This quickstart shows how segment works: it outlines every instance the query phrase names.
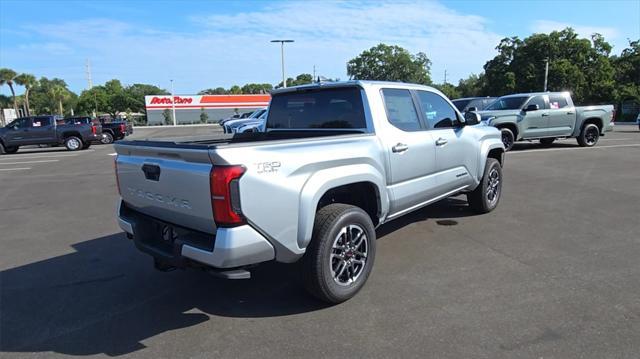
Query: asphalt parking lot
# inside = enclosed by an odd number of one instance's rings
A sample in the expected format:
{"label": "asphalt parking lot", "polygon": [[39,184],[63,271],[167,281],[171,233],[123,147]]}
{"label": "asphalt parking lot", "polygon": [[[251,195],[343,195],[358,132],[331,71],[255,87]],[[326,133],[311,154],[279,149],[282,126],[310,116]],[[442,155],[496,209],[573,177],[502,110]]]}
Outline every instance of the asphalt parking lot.
{"label": "asphalt parking lot", "polygon": [[58,148],[21,150],[17,155],[0,156],[0,343],[3,357],[49,357],[56,355],[132,356],[145,358],[296,357],[557,358],[638,358],[640,349],[640,133],[636,126],[619,126],[594,148],[579,148],[574,140],[561,141],[545,149],[536,144],[518,144],[506,157],[504,192],[498,209],[486,216],[473,215],[462,197],[445,200],[378,228],[378,251],[373,274],[362,291],[352,301],[329,307],[309,297],[297,282],[297,265],[263,264],[248,281],[225,281],[197,271],[156,272],[149,257],[138,252],[117,227],[114,217],[117,192],[114,180],[112,146],[92,146],[89,150],[71,153]]}

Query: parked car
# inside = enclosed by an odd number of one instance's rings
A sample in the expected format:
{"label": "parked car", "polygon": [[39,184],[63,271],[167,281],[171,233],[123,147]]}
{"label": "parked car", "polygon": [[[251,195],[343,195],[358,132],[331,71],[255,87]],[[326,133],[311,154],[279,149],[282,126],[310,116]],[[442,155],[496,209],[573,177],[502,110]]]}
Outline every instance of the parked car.
{"label": "parked car", "polygon": [[452,100],[452,102],[461,113],[468,111],[479,111],[483,110],[498,98],[494,97],[470,97],[468,98],[463,98]]}
{"label": "parked car", "polygon": [[484,122],[501,130],[503,142],[507,151],[511,149],[516,141],[527,140],[539,140],[542,145],[549,145],[559,138],[576,138],[580,146],[592,147],[596,144],[600,136],[613,129],[614,111],[614,105],[607,105],[575,107],[569,92],[546,92],[544,93],[533,93],[517,94],[500,97],[484,110],[478,112]]}
{"label": "parked car", "polygon": [[154,257],[156,269],[196,266],[227,278],[249,278],[247,268],[266,261],[291,262],[301,261],[305,286],[314,296],[335,304],[349,299],[361,289],[371,272],[376,254],[376,226],[452,195],[466,193],[471,210],[484,214],[495,209],[501,196],[504,147],[498,129],[479,125],[479,115],[471,112],[464,118],[442,93],[428,86],[386,82],[349,81],[313,84],[276,90],[272,94],[265,132],[200,141],[120,141],[116,143],[115,171],[121,198],[118,207],[118,223],[140,250]]}
{"label": "parked car", "polygon": [[92,141],[99,140],[102,136],[100,123],[86,123],[79,121],[59,119],[54,116],[33,116],[20,118],[13,121],[6,126],[0,129],[0,154],[9,154],[17,152],[21,146],[28,145],[60,145],[64,144],[67,149],[72,151],[89,148],[91,145]]}
{"label": "parked car", "polygon": [[249,112],[247,116],[245,117],[240,117],[243,116],[248,113],[246,113],[241,115],[234,115],[230,117],[220,120],[219,123],[223,127],[227,122],[232,121],[248,119],[257,117],[261,115],[265,110],[263,107],[262,109],[258,109],[252,112]]}
{"label": "parked car", "polygon": [[267,117],[268,111],[265,111],[256,121],[252,121],[245,123],[241,124],[235,131],[235,133],[242,133],[259,132],[263,132],[265,128]]}
{"label": "parked car", "polygon": [[114,121],[108,122],[104,120],[100,120],[103,127],[103,135],[100,143],[109,144],[114,142],[114,141],[123,139],[127,136],[133,134],[133,126],[128,121],[124,120]]}
{"label": "parked car", "polygon": [[224,124],[223,129],[225,133],[235,133],[239,132],[239,128],[249,125],[254,125],[263,123],[266,118],[268,111],[267,109],[256,110],[250,117],[244,119],[240,119],[229,121]]}

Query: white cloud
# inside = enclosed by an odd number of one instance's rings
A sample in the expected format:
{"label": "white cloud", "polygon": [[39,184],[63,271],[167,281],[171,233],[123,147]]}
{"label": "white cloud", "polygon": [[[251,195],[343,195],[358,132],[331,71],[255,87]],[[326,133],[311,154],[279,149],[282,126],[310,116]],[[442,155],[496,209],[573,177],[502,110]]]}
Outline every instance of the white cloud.
{"label": "white cloud", "polygon": [[[83,69],[85,57],[91,57],[94,73],[94,84],[116,77],[126,83],[143,82],[168,87],[169,78],[176,80],[176,92],[187,93],[210,87],[257,82],[277,83],[280,79],[280,55],[278,45],[269,43],[270,39],[283,37],[295,39],[296,43],[285,46],[287,72],[290,76],[304,72],[311,73],[313,65],[317,66],[319,75],[346,79],[346,62],[361,52],[381,42],[403,46],[412,52],[424,51],[432,61],[432,77],[435,82],[441,82],[445,68],[450,82],[481,71],[485,62],[495,55],[494,48],[502,36],[487,30],[488,21],[482,17],[458,13],[437,2],[285,2],[270,6],[260,11],[222,15],[218,14],[197,16],[190,19],[194,25],[190,30],[166,31],[110,19],[89,19],[24,27],[49,43],[58,44],[59,48],[33,48],[31,44],[4,52],[3,62],[19,63],[36,68],[48,52],[57,55],[48,61],[47,69],[65,69],[51,74],[45,73],[40,75],[64,77],[77,90],[84,88]],[[62,55],[59,49],[73,49]],[[68,75],[70,65],[77,67]]]}
{"label": "white cloud", "polygon": [[531,25],[531,30],[536,33],[549,33],[553,31],[559,31],[569,27],[573,28],[580,37],[590,39],[592,34],[598,33],[604,36],[605,40],[615,40],[619,35],[618,30],[612,27],[606,27],[586,26],[546,20],[537,20]]}

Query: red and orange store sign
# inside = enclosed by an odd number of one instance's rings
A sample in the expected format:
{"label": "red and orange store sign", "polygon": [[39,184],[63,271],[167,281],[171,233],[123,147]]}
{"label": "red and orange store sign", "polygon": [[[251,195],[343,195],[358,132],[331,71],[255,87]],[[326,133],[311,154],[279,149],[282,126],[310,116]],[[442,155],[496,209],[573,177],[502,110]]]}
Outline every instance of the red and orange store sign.
{"label": "red and orange store sign", "polygon": [[193,109],[196,108],[248,108],[267,107],[271,98],[269,94],[260,94],[258,95],[205,95],[183,96],[157,95],[145,96],[145,102],[147,110],[159,110],[170,109],[175,106],[176,109],[185,108]]}

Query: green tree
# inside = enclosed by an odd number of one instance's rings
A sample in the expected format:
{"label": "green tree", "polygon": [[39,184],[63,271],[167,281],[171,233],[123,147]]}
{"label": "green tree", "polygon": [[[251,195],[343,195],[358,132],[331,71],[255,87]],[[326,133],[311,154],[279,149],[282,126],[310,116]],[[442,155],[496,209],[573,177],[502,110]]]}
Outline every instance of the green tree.
{"label": "green tree", "polygon": [[68,90],[68,86],[64,80],[57,78],[49,79],[42,76],[35,86],[30,90],[29,97],[29,101],[33,114],[46,114],[57,113],[59,110],[59,103],[50,96],[53,87],[60,87],[64,90],[65,94],[62,101],[63,109],[67,109],[70,113],[71,109],[75,108],[77,101],[77,95]]}
{"label": "green tree", "polygon": [[222,87],[218,87],[214,89],[212,88],[208,89],[198,92],[198,95],[221,95],[226,94],[229,92],[227,90]]}
{"label": "green tree", "polygon": [[134,85],[127,86],[124,90],[125,94],[128,98],[127,103],[129,110],[133,112],[138,112],[146,114],[145,96],[156,95],[169,95],[169,92],[156,86],[147,84],[132,84]]}
{"label": "green tree", "polygon": [[204,108],[201,108],[200,121],[200,122],[204,124],[208,122],[208,117],[207,113],[206,113]]}
{"label": "green tree", "polygon": [[164,124],[167,125],[173,125],[173,120],[171,112],[169,109],[165,109],[164,111],[163,109],[162,115],[164,120]]}
{"label": "green tree", "polygon": [[[616,97],[615,102],[620,110],[623,103],[633,102],[637,105],[640,105],[640,39],[633,41],[629,40],[629,47],[624,49],[619,56],[614,56],[610,59],[615,70]],[[637,113],[624,113],[621,111],[617,111],[618,119],[625,121],[633,121],[637,117]]]}
{"label": "green tree", "polygon": [[9,88],[11,92],[13,100],[13,107],[17,114],[18,109],[15,92],[13,85],[16,77],[17,73],[11,69],[7,68],[0,68],[0,86],[1,86],[6,84]]}
{"label": "green tree", "polygon": [[484,80],[484,74],[480,75],[471,74],[468,78],[460,80],[456,88],[459,93],[459,97],[474,97],[483,96],[483,88],[485,87]]}
{"label": "green tree", "polygon": [[48,93],[51,99],[57,104],[58,108],[58,114],[64,115],[63,102],[69,97],[68,90],[60,85],[55,85],[49,89]]}
{"label": "green tree", "polygon": [[15,83],[24,87],[25,89],[24,97],[27,111],[27,115],[31,115],[31,111],[29,101],[29,94],[32,88],[36,86],[38,82],[35,76],[30,74],[23,73],[15,77]]}
{"label": "green tree", "polygon": [[94,114],[98,115],[101,113],[107,112],[107,108],[109,108],[109,98],[107,94],[106,89],[102,86],[95,86],[90,89],[82,91],[78,99],[77,110],[79,114],[86,115],[90,115]]}
{"label": "green tree", "polygon": [[457,88],[453,85],[448,83],[443,83],[445,84],[432,85],[439,90],[444,94],[450,99],[454,99],[462,97],[459,92]]}
{"label": "green tree", "polygon": [[[296,76],[296,78],[287,78],[287,85],[288,87],[309,84],[313,82],[313,78],[311,74],[304,73]],[[283,85],[282,81],[275,87],[280,89]]]}
{"label": "green tree", "polygon": [[228,92],[230,94],[242,94],[242,90],[240,86],[236,85],[235,85],[231,87]]}
{"label": "green tree", "polygon": [[561,31],[554,31],[548,34],[534,34],[522,40],[517,37],[505,38],[497,45],[498,55],[486,63],[484,67],[485,71],[484,94],[498,96],[516,92],[529,92],[542,91],[544,87],[545,61],[549,60],[548,91],[571,91],[576,102],[581,103],[585,102],[594,103],[604,102],[610,99],[614,90],[614,71],[609,58],[611,47],[600,34],[595,34],[589,39],[580,39],[572,28],[567,28]]}
{"label": "green tree", "polygon": [[268,83],[260,84],[255,83],[251,83],[249,84],[245,84],[241,89],[242,93],[245,94],[261,94],[268,93],[273,90],[273,86],[272,85]]}
{"label": "green tree", "polygon": [[395,81],[424,84],[431,84],[430,71],[431,62],[425,53],[420,52],[414,55],[402,47],[380,44],[365,51],[347,63],[347,72],[350,78],[364,80],[372,80]]}

